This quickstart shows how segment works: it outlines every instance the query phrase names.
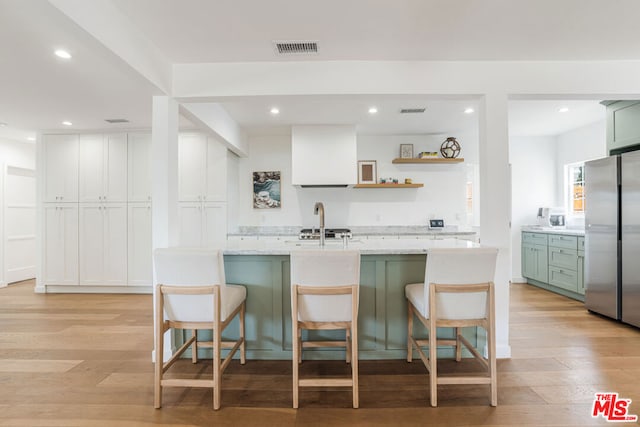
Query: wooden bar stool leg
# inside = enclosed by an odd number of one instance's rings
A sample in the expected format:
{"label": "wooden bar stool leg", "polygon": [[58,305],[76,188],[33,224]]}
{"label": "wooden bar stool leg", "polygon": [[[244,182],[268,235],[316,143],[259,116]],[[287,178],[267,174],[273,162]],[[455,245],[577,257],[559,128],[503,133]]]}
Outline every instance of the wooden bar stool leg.
{"label": "wooden bar stool leg", "polygon": [[163,348],[164,344],[164,329],[161,325],[163,324],[163,298],[159,285],[156,290],[155,323],[154,327],[156,335],[155,340],[155,354],[154,377],[154,408],[161,408],[162,404],[162,388],[161,384],[163,369],[163,358],[164,352]]}
{"label": "wooden bar stool leg", "polygon": [[346,339],[345,348],[346,346],[345,354],[346,352],[346,363],[350,363],[351,361],[351,352],[352,348],[351,343],[351,336],[350,329],[346,329],[345,331]]}
{"label": "wooden bar stool leg", "polygon": [[407,300],[407,362],[412,362],[412,358],[413,348],[411,339],[413,335],[413,311],[412,304]]}
{"label": "wooden bar stool leg", "polygon": [[246,362],[246,350],[245,327],[245,320],[246,306],[246,302],[243,302],[241,306],[240,316],[239,320],[240,326],[240,338],[242,341],[240,348],[240,362],[243,366]]}
{"label": "wooden bar stool leg", "polygon": [[191,331],[192,337],[194,337],[195,338],[192,345],[192,363],[196,364],[198,360],[197,349],[197,330],[193,329]]}
{"label": "wooden bar stool leg", "polygon": [[462,344],[460,338],[460,332],[461,334],[460,328],[456,327],[455,326],[454,330],[456,342],[456,347],[455,360],[458,362],[462,361],[461,360],[461,356]]}

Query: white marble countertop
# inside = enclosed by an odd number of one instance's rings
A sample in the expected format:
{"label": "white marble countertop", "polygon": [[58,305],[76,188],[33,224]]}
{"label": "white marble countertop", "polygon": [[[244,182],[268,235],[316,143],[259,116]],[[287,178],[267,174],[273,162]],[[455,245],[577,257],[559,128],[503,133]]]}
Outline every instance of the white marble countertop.
{"label": "white marble countertop", "polygon": [[[469,241],[456,239],[397,239],[362,240],[355,238],[348,243],[347,249],[359,249],[362,255],[419,254],[426,254],[430,248],[457,248],[478,247],[479,245]],[[292,239],[290,240],[228,240],[224,249],[224,255],[288,255],[294,250],[318,250],[337,251],[344,250],[342,240],[328,241],[324,247],[320,248],[319,241],[312,241]]]}
{"label": "white marble countertop", "polygon": [[[349,228],[352,232],[354,238],[365,238],[368,236],[395,236],[399,237],[407,236],[411,237],[416,236],[446,236],[451,235],[472,236],[477,234],[477,230],[467,227],[447,226],[441,230],[432,230],[425,226],[354,226]],[[251,237],[281,237],[292,236],[296,239],[303,226],[243,226],[236,231],[228,234],[231,238]],[[307,228],[316,228],[319,226],[315,225]],[[329,228],[337,228],[335,227],[326,227]]]}
{"label": "white marble countertop", "polygon": [[534,225],[530,225],[528,226],[522,226],[521,230],[525,232],[533,232],[549,234],[557,234],[577,236],[584,236],[585,234],[584,229],[563,228],[553,227],[546,227]]}

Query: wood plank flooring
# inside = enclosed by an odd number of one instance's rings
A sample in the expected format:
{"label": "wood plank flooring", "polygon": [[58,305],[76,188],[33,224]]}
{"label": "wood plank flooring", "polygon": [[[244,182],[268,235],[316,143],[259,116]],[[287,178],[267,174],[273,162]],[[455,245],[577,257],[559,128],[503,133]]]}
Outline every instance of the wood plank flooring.
{"label": "wood plank flooring", "polygon": [[[229,425],[256,426],[392,425],[451,426],[566,426],[607,425],[606,420],[591,418],[591,408],[595,392],[618,392],[621,397],[633,399],[629,413],[640,415],[640,330],[587,313],[582,303],[527,285],[511,285],[511,310],[510,339],[512,358],[498,361],[499,381],[499,406],[493,409],[489,405],[488,386],[442,386],[439,390],[439,408],[428,408],[428,378],[424,367],[419,360],[409,364],[405,360],[360,361],[360,410],[351,409],[350,391],[301,391],[299,410],[291,409],[291,361],[248,361],[244,367],[234,360],[223,377],[222,410],[212,411],[212,391],[199,389],[166,389],[161,410],[153,410],[153,368],[150,358],[152,346],[152,300],[150,295],[33,294],[33,280],[0,289],[0,426],[225,426]],[[300,374],[349,372],[342,361],[325,362],[305,361]],[[210,375],[212,365],[205,360],[193,366],[188,360],[180,360],[174,368],[190,375]],[[444,371],[477,369],[474,361],[464,360],[460,365],[444,359],[439,366]]]}

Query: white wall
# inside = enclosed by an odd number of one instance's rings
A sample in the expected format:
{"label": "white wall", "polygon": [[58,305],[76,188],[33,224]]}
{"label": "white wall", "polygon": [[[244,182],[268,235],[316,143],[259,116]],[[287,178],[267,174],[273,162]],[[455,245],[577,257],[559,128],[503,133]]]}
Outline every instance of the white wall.
{"label": "white wall", "polygon": [[536,224],[537,208],[541,206],[555,206],[558,200],[557,189],[556,151],[557,146],[555,137],[511,137],[509,147],[512,181],[512,224],[511,228],[512,244],[512,281],[522,281],[521,270],[521,226]]}
{"label": "white wall", "polygon": [[[15,141],[0,137],[0,231],[1,235],[0,244],[0,286],[6,285],[7,281],[12,281],[17,276],[21,280],[28,277],[22,277],[21,273],[12,274],[19,269],[23,271],[34,271],[36,263],[35,238],[35,200],[32,200],[35,195],[35,179],[12,174],[13,182],[33,187],[24,189],[18,193],[9,191],[5,186],[10,185],[4,181],[8,178],[6,172],[8,166],[18,169],[35,170],[35,144]],[[8,223],[15,232],[17,228],[21,236],[9,235],[7,228]],[[24,202],[14,206],[13,201],[19,200]],[[16,197],[10,197],[11,193]],[[11,275],[6,270],[10,270]]]}
{"label": "white wall", "polygon": [[[471,133],[457,138],[462,148],[460,156],[465,158],[465,163],[441,165],[409,164],[392,164],[393,158],[399,157],[399,144],[413,143],[415,155],[421,151],[438,151],[446,136],[411,135],[393,136],[373,136],[361,135],[357,137],[358,160],[377,160],[377,177],[396,178],[402,183],[406,177],[417,183],[424,183],[424,187],[416,189],[299,188],[291,185],[291,135],[267,136],[255,136],[250,139],[250,156],[238,160],[238,217],[237,226],[294,226],[307,227],[318,226],[318,217],[313,214],[314,202],[320,201],[324,202],[326,215],[325,223],[330,227],[405,225],[426,225],[429,218],[437,217],[444,218],[445,224],[466,226],[468,219],[466,211],[466,195],[465,191],[469,165],[478,164],[478,135]],[[260,210],[252,208],[252,171],[281,170],[282,207],[278,209]],[[235,231],[230,222],[230,231]]]}
{"label": "white wall", "polygon": [[[564,166],[568,164],[590,160],[607,156],[606,143],[606,128],[605,113],[603,110],[603,120],[597,122],[559,135],[557,137],[557,150],[556,165],[558,178],[556,183],[558,196],[558,206],[565,206],[567,202],[565,199],[565,189],[567,184],[565,178]],[[584,218],[569,218],[569,225],[584,226]]]}

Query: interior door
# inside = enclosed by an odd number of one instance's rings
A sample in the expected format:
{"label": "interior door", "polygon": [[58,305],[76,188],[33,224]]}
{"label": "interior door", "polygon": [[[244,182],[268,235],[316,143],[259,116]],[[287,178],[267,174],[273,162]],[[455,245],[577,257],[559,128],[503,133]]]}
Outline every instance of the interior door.
{"label": "interior door", "polygon": [[5,166],[4,191],[5,196],[4,211],[4,277],[6,282],[10,283],[34,278],[36,273],[36,200],[35,196],[36,186],[34,170],[11,166]]}

